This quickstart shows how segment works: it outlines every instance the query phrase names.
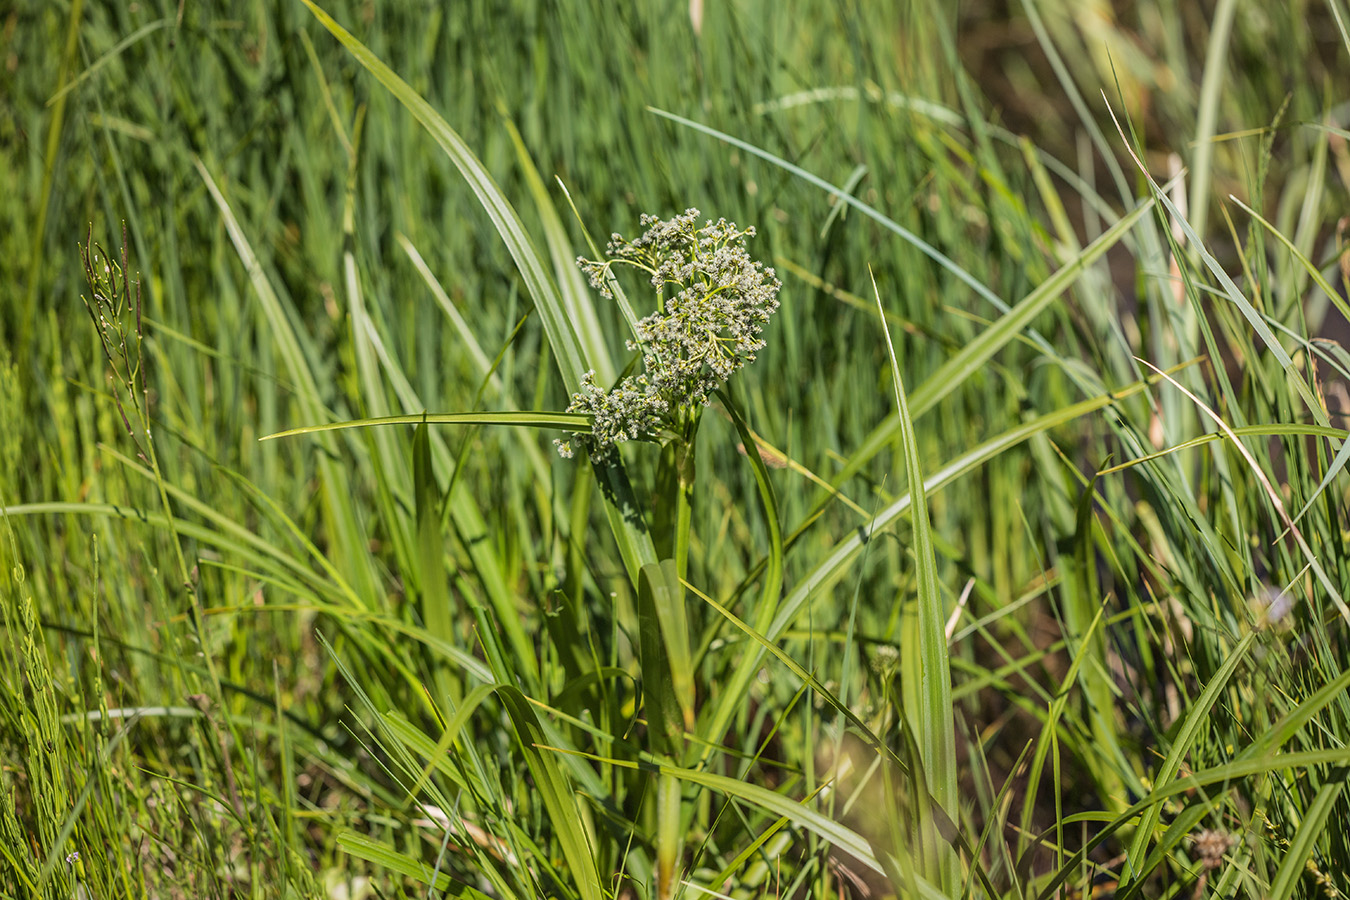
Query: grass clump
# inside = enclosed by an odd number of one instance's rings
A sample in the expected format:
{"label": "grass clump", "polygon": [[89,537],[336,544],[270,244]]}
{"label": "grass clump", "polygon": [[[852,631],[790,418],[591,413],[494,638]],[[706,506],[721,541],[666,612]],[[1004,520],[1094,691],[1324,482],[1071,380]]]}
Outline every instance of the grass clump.
{"label": "grass clump", "polygon": [[[1334,897],[1345,877],[1350,665],[1345,638],[1347,390],[1344,205],[1349,164],[1336,90],[1350,72],[1341,0],[1285,15],[1221,0],[1210,18],[1147,0],[1089,19],[1074,4],[1036,0],[1004,15],[867,4],[568,5],[496,0],[440,10],[302,3],[257,8],[53,5],[0,28],[0,268],[12,290],[0,303],[0,887],[3,896],[623,898],[913,896]],[[586,230],[638,220],[643,235],[598,249]],[[571,433],[576,458],[558,459],[548,442]]]}

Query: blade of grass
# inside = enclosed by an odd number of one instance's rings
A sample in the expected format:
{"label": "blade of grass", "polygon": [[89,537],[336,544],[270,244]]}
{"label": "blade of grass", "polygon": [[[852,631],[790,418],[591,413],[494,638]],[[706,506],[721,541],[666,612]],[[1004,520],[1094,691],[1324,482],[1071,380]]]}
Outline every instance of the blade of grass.
{"label": "blade of grass", "polygon": [[[1113,246],[1152,208],[1152,201],[1145,201],[1122,218],[1068,263],[1063,266],[1032,291],[1010,311],[964,347],[914,390],[912,414],[916,420],[930,410],[975,373],[981,371],[994,354],[1012,340]],[[894,440],[900,426],[898,415],[892,415],[874,429],[853,453],[832,482],[837,486],[851,477]]]}
{"label": "blade of grass", "polygon": [[[923,481],[925,493],[930,494],[1011,448],[1037,435],[1104,408],[1144,389],[1154,378],[1048,413],[1012,429],[959,456]],[[907,512],[911,498],[906,494],[882,509],[870,523],[834,546],[830,553],[805,575],[785,599],[765,635],[771,640],[777,640],[791,624],[809,597],[826,589],[842,577],[868,540],[891,526],[899,516]]]}
{"label": "blade of grass", "polygon": [[1305,871],[1305,867],[1315,848],[1317,841],[1325,835],[1328,821],[1345,786],[1346,771],[1340,768],[1319,790],[1312,804],[1303,815],[1298,830],[1290,844],[1288,849],[1265,896],[1271,900],[1289,900]]}
{"label": "blade of grass", "polygon": [[1152,190],[1155,198],[1165,209],[1176,225],[1181,229],[1189,244],[1200,256],[1206,267],[1220,284],[1226,297],[1236,306],[1269,351],[1286,373],[1286,377],[1318,424],[1329,425],[1327,415],[1303,378],[1295,368],[1293,362],[1261,315],[1244,296],[1232,279],[1204,245],[1201,239],[1167,194],[1166,190],[1155,182],[1129,142],[1113,110],[1108,106],[1108,112],[1116,126],[1126,149]]}
{"label": "blade of grass", "polygon": [[1302,533],[1293,523],[1278,492],[1271,484],[1263,469],[1252,454],[1217,413],[1174,379],[1158,370],[1145,360],[1139,361],[1152,369],[1183,393],[1208,417],[1223,431],[1252,471],[1286,529],[1292,535],[1323,588],[1345,620],[1350,623],[1350,609],[1308,544]]}
{"label": "blade of grass", "polygon": [[[1227,690],[1230,679],[1244,661],[1256,638],[1256,632],[1251,632],[1228,654],[1222,666],[1211,679],[1189,710],[1153,780],[1154,791],[1164,788],[1174,780],[1187,754],[1191,752],[1210,720],[1210,711],[1223,692]],[[1120,880],[1123,885],[1144,874],[1143,864],[1148,845],[1162,814],[1161,803],[1145,810],[1126,857],[1126,867]]]}
{"label": "blade of grass", "polygon": [[428,424],[508,426],[557,429],[572,432],[590,432],[590,420],[582,414],[549,412],[485,411],[469,413],[433,413],[385,416],[294,428],[261,437],[264,441],[307,434],[386,425],[416,425]]}
{"label": "blade of grass", "polygon": [[1212,174],[1212,161],[1218,109],[1225,81],[1227,53],[1237,6],[1236,0],[1219,0],[1210,20],[1210,29],[1196,115],[1195,154],[1191,168],[1192,172],[1188,209],[1192,227],[1196,233],[1204,233],[1207,220]]}
{"label": "blade of grass", "polygon": [[[927,788],[947,815],[954,820],[960,816],[956,776],[956,755],[950,672],[943,606],[917,442],[898,363],[875,277],[869,270],[890,365],[910,501],[909,510],[913,540],[912,554],[916,565],[918,614],[907,627],[918,632],[910,635],[906,645],[919,648],[917,657],[902,660],[906,686],[914,686],[912,696],[918,700],[917,706],[905,705],[911,729],[920,736],[920,750],[928,780]],[[937,884],[950,897],[960,885],[959,861],[949,848],[935,847],[924,855],[928,878]],[[928,840],[936,839],[936,830],[928,830]]]}
{"label": "blade of grass", "polygon": [[[312,369],[297,339],[287,314],[261,266],[246,235],[236,219],[228,202],[201,160],[194,156],[193,163],[219,211],[231,240],[258,298],[288,374],[289,381],[296,386],[302,415],[312,421],[328,419],[327,411],[321,399]],[[317,455],[325,513],[343,565],[357,595],[364,604],[376,604],[382,593],[377,590],[377,580],[370,566],[370,556],[364,549],[367,545],[357,518],[350,487],[344,470],[336,464],[337,444],[324,436],[318,440],[323,452]]]}

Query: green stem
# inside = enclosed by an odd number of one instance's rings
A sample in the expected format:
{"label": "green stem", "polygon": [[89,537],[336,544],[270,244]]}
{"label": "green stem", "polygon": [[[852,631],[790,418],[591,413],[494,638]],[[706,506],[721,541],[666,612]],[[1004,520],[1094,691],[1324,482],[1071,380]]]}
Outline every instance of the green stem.
{"label": "green stem", "polygon": [[674,554],[680,579],[688,579],[688,562],[692,512],[692,500],[696,470],[695,459],[694,434],[697,428],[697,417],[688,428],[686,438],[677,443],[675,454],[677,484],[674,498],[675,510],[675,542]]}
{"label": "green stem", "polygon": [[[696,473],[695,456],[695,439],[701,411],[694,411],[685,419],[679,435],[665,446],[658,464],[655,537],[658,557],[673,558],[679,579],[687,579],[692,513],[692,498]],[[685,841],[681,821],[682,807],[679,781],[668,774],[657,778],[657,900],[669,900],[674,894]],[[662,739],[654,742],[653,750],[668,749],[676,762],[682,754],[682,741],[677,738],[669,741]],[[667,659],[672,660],[688,657],[687,636],[679,638],[684,647],[667,646]],[[691,724],[693,711],[691,705],[685,709],[686,727]],[[673,636],[668,628],[663,638],[669,643]]]}
{"label": "green stem", "polygon": [[678,877],[678,863],[682,854],[684,841],[680,826],[681,816],[681,786],[677,777],[667,774],[659,774],[657,778],[657,900],[669,900],[673,897]]}

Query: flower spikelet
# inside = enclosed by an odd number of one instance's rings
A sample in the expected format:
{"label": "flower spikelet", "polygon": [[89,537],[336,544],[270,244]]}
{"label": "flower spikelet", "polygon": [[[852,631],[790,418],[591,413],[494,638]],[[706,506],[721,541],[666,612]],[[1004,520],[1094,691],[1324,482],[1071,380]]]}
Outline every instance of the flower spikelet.
{"label": "flower spikelet", "polygon": [[[603,454],[622,441],[657,437],[663,429],[674,428],[680,416],[709,403],[711,393],[723,385],[736,370],[753,361],[764,344],[761,332],[779,305],[777,294],[782,285],[773,270],[750,258],[744,240],[755,235],[753,226],[744,230],[723,219],[697,226],[699,211],[692,208],[667,220],[644,214],[640,221],[645,233],[630,241],[615,233],[606,247],[606,260],[577,259],[593,287],[610,299],[613,266],[626,265],[646,272],[658,298],[657,310],[638,321],[629,349],[642,351],[643,373],[625,378],[609,392],[594,383],[594,373],[588,373],[567,410],[593,416],[592,434],[575,436],[593,453]],[[570,453],[570,442],[558,442],[560,452]]]}

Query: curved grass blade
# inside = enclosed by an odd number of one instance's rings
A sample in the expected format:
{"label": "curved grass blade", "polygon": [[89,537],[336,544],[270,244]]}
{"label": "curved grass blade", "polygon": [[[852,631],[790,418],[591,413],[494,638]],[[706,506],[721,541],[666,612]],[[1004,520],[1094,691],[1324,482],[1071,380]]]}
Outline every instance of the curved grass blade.
{"label": "curved grass blade", "polygon": [[[1164,788],[1173,781],[1184,759],[1209,723],[1210,711],[1222,692],[1226,690],[1233,674],[1244,660],[1256,637],[1256,632],[1251,632],[1230,652],[1222,665],[1193,704],[1186,717],[1153,781],[1154,789]],[[1162,813],[1160,802],[1146,810],[1129,849],[1126,861],[1127,873],[1132,866],[1134,878],[1145,876],[1142,865],[1149,841]],[[1122,884],[1131,879],[1129,874],[1121,877]]]}
{"label": "curved grass blade", "polygon": [[694,727],[694,683],[683,588],[675,561],[668,558],[658,563],[643,566],[640,574],[638,598],[639,640],[643,677],[643,703],[655,752],[678,759],[680,735]]}
{"label": "curved grass blade", "polygon": [[[1251,452],[1236,436],[1228,424],[1212,409],[1193,393],[1169,376],[1164,374],[1145,360],[1138,360],[1159,374],[1184,394],[1225,434],[1250,468],[1286,529],[1292,536],[1325,591],[1345,620],[1350,623],[1350,609],[1298,528],[1294,526],[1280,496]],[[1290,376],[1302,384],[1296,373]],[[1320,417],[1325,420],[1325,413]]]}
{"label": "curved grass blade", "polygon": [[1100,813],[1086,813],[1067,816],[1060,824],[1066,826],[1082,822],[1107,823],[1089,841],[1064,864],[1038,895],[1038,900],[1050,900],[1062,884],[1076,872],[1090,853],[1137,816],[1166,799],[1214,784],[1228,784],[1249,776],[1284,770],[1291,772],[1320,765],[1345,765],[1350,763],[1350,750],[1341,748],[1280,754],[1279,749],[1350,686],[1350,669],[1325,685],[1284,716],[1255,741],[1244,749],[1235,760],[1204,770],[1155,788],[1144,798],[1116,817],[1104,819]]}
{"label": "curved grass blade", "polygon": [[[1010,310],[1008,304],[940,251],[914,233],[838,186],[832,184],[804,169],[754,145],[692,120],[648,105],[647,110],[656,115],[729,144],[783,169],[846,203],[899,236],[965,284],[1002,313],[1007,314]],[[1048,345],[1042,341],[1043,347],[1049,355],[1054,356]]]}
{"label": "curved grass blade", "polygon": [[97,74],[103,67],[117,59],[124,51],[152,33],[173,24],[173,17],[166,17],[150,22],[128,35],[90,64],[76,77],[68,82],[51,96],[44,105],[49,108],[89,79]]}
{"label": "curved grass blade", "polygon": [[1113,110],[1108,106],[1108,112],[1116,126],[1125,147],[1153,192],[1154,198],[1162,205],[1223,289],[1223,294],[1236,306],[1269,351],[1285,371],[1287,379],[1293,386],[1319,425],[1329,425],[1327,415],[1294,365],[1292,360],[1262,317],[1211,253],[1207,250],[1199,236],[1169,197],[1166,190],[1155,182],[1129,142]]}
{"label": "curved grass blade", "polygon": [[582,826],[585,819],[581,816],[568,781],[551,753],[543,752],[544,732],[528,700],[522,692],[512,686],[501,685],[496,692],[510,718],[539,796],[551,821],[558,842],[582,900],[604,900],[604,893],[591,849],[591,841]]}
{"label": "curved grass blade", "polygon": [[592,299],[593,295],[580,271],[560,217],[519,131],[503,110],[503,120],[516,151],[517,159],[535,203],[551,258],[560,296],[575,327],[587,361],[595,371],[597,384],[612,385],[617,376]]}
{"label": "curved grass blade", "polygon": [[[932,800],[922,773],[923,761],[916,754],[915,738],[905,719],[901,719],[898,724],[907,751],[903,759],[888,741],[883,741],[857,713],[843,702],[814,676],[757,630],[748,625],[725,607],[686,581],[684,586],[762,648],[761,652],[770,654],[799,680],[801,684],[807,686],[830,707],[857,729],[859,736],[887,763],[893,766],[910,780],[913,790],[931,804]],[[969,847],[953,821],[939,806],[933,824],[946,839],[969,856]],[[978,865],[973,871],[991,897],[997,895],[982,868]]]}
{"label": "curved grass blade", "polygon": [[[419,599],[423,618],[427,631],[448,643],[456,639],[452,612],[453,604],[448,587],[449,574],[445,564],[445,551],[439,510],[440,494],[433,472],[427,424],[417,425],[413,440],[413,482],[416,529],[416,561]],[[431,675],[439,703],[459,700],[460,687],[446,666],[436,661]]]}
{"label": "curved grass blade", "polygon": [[[638,605],[643,705],[646,712],[650,745],[655,754],[679,761],[684,745],[682,735],[694,726],[694,689],[684,592],[676,559],[666,558],[659,564],[643,565],[639,577]],[[679,863],[684,854],[684,836],[680,828],[682,807],[680,783],[668,775],[661,774],[656,782],[656,897],[660,900],[669,900],[674,894]]]}
{"label": "curved grass blade", "polygon": [[1060,887],[1078,872],[1090,854],[1146,809],[1167,799],[1216,784],[1231,786],[1240,779],[1277,772],[1297,772],[1317,766],[1350,764],[1350,749],[1339,748],[1282,754],[1275,753],[1223,764],[1174,781],[1166,787],[1158,789],[1116,817],[1105,817],[1099,812],[1066,815],[1060,824],[1065,827],[1086,823],[1102,826],[1082,848],[1066,859],[1064,863],[1045,884],[1036,896],[1036,900],[1051,900],[1058,895]]}
{"label": "curved grass blade", "polygon": [[489,174],[459,135],[429,103],[360,41],[347,31],[311,0],[302,0],[318,20],[417,120],[445,151],[492,220],[513,258],[541,316],[561,372],[570,393],[576,391],[587,368],[565,309],[518,215]]}
{"label": "curved grass blade", "polygon": [[[1232,427],[1232,434],[1239,436],[1265,437],[1274,436],[1311,436],[1324,437],[1346,441],[1350,434],[1343,429],[1296,423],[1278,423],[1274,424]],[[1225,438],[1222,432],[1210,432],[1155,452],[1144,455],[1098,471],[1095,475],[1102,476],[1116,473],[1184,450],[1198,447]]]}
{"label": "curved grass blade", "polygon": [[1229,193],[1228,199],[1237,205],[1281,243],[1285,246],[1293,258],[1308,274],[1313,281],[1327,296],[1344,317],[1350,320],[1350,305],[1342,295],[1322,274],[1319,270],[1298,247],[1297,245],[1265,218],[1236,196]]}
{"label": "curved grass blade", "polygon": [[1205,233],[1213,173],[1212,164],[1219,101],[1225,85],[1227,53],[1237,6],[1236,0],[1220,0],[1211,16],[1208,43],[1206,50],[1193,141],[1195,153],[1191,167],[1192,173],[1188,210],[1192,218],[1192,226],[1197,233]]}
{"label": "curved grass blade", "polygon": [[[653,771],[659,775],[667,775],[741,800],[773,814],[786,818],[799,828],[817,835],[855,858],[874,872],[885,875],[886,871],[867,839],[840,823],[788,797],[764,787],[740,779],[697,770],[618,759],[605,758],[579,751],[556,750],[565,753],[574,753],[588,759],[622,768]],[[919,879],[920,895],[928,900],[941,900],[945,896],[931,882]]]}

